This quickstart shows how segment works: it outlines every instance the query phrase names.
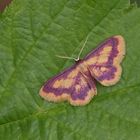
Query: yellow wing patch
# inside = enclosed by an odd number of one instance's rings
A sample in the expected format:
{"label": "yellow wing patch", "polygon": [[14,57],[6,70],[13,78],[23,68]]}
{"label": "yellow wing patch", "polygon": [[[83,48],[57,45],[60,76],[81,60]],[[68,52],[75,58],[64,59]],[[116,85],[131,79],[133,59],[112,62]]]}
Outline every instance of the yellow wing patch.
{"label": "yellow wing patch", "polygon": [[74,70],[68,74],[66,78],[65,79],[63,78],[59,79],[55,81],[54,80],[53,87],[56,88],[67,88],[71,87],[74,81],[73,78],[77,76],[78,72],[76,68],[75,70]]}
{"label": "yellow wing patch", "polygon": [[107,47],[103,48],[102,53],[101,52],[98,56],[94,56],[87,61],[87,64],[90,65],[97,63],[100,64],[106,62],[107,62],[108,58],[109,55],[112,50],[112,46],[105,46]]}

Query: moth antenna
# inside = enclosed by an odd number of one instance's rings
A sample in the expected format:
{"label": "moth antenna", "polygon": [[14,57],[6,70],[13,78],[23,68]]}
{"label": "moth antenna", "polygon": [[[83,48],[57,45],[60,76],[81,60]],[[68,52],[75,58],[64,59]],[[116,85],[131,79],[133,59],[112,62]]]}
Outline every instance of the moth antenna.
{"label": "moth antenna", "polygon": [[60,58],[72,60],[77,61],[80,59],[80,56],[86,44],[90,34],[88,34],[84,43],[79,53],[77,58],[65,56],[55,55],[55,56]]}
{"label": "moth antenna", "polygon": [[77,60],[81,59],[80,58],[80,56],[86,44],[90,34],[88,34],[84,43],[78,55]]}
{"label": "moth antenna", "polygon": [[73,60],[78,61],[76,58],[72,57],[65,56],[55,55],[55,56],[60,58]]}

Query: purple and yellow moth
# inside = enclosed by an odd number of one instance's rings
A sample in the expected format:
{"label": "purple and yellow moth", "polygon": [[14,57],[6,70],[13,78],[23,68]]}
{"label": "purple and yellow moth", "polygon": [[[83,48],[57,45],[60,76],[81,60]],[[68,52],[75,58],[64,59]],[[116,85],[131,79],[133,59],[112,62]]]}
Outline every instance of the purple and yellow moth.
{"label": "purple and yellow moth", "polygon": [[84,105],[88,104],[95,95],[97,95],[97,91],[95,83],[95,80],[99,82],[101,84],[105,86],[110,86],[115,84],[119,81],[122,71],[121,65],[120,64],[125,54],[125,43],[123,37],[119,35],[117,35],[111,37],[107,39],[102,43],[96,49],[91,51],[84,59],[79,59],[79,58],[75,60],[76,62],[75,64],[58,75],[47,81],[41,88],[39,93],[41,97],[48,101],[59,102],[64,101],[68,101],[72,105],[77,106]]}

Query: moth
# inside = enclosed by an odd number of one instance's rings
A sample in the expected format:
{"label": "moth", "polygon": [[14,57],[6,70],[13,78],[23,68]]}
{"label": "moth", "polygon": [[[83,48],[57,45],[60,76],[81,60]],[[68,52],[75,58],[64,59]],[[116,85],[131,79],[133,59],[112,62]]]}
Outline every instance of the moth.
{"label": "moth", "polygon": [[[121,35],[117,35],[111,37],[107,39],[99,45],[96,49],[91,51],[85,58],[81,59],[79,59],[79,57],[83,49],[83,47],[81,50],[79,54],[77,59],[75,59],[75,64],[49,80],[42,86],[39,93],[41,97],[48,101],[59,102],[63,101],[67,101],[72,105],[76,106],[80,106],[88,104],[95,95],[97,95],[97,91],[95,83],[97,81],[104,86],[110,86],[116,84],[119,80],[121,76],[122,70],[120,63],[121,63],[123,58],[124,58],[125,52],[125,43],[124,39]],[[68,57],[63,57],[66,58]]]}

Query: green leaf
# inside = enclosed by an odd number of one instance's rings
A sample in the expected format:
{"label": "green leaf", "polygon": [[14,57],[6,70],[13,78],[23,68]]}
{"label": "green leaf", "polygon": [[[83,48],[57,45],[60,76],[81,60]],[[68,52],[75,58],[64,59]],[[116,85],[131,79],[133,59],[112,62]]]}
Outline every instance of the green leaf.
{"label": "green leaf", "polygon": [[[135,5],[130,5],[129,0],[54,0],[21,0],[23,1],[14,0],[11,4],[0,17],[0,139],[3,140],[9,139],[30,140],[94,140],[136,140],[140,139],[140,74],[139,75],[140,67],[140,9]],[[57,58],[54,55],[64,55],[76,57],[81,47],[81,44],[90,33],[88,41],[81,57],[83,57],[94,48],[96,48],[99,43],[108,37],[118,34],[122,35],[126,41],[126,55],[122,65],[123,69],[123,74],[119,83],[111,87],[104,87],[97,83],[98,95],[87,105],[83,107],[74,107],[67,103],[66,102],[57,104],[48,102],[44,100],[39,96],[38,92],[44,81],[60,72],[65,68],[71,66],[74,62]]]}

